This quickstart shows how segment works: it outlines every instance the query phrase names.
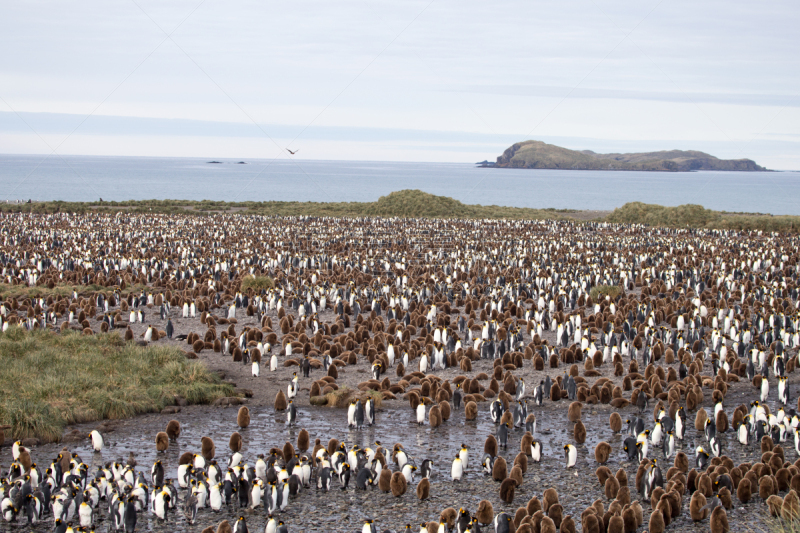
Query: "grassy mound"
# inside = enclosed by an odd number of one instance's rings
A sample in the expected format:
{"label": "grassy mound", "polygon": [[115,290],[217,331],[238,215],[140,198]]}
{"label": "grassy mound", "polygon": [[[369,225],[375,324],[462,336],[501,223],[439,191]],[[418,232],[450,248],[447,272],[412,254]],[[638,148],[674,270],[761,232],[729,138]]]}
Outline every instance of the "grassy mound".
{"label": "grassy mound", "polygon": [[260,294],[262,290],[274,289],[275,285],[273,278],[266,276],[254,276],[250,275],[245,277],[242,281],[241,286],[241,291],[245,291],[252,288],[256,294]]}
{"label": "grassy mound", "polygon": [[125,342],[115,333],[87,336],[74,332],[60,334],[39,330],[28,332],[20,328],[11,328],[0,336],[0,424],[11,425],[10,433],[15,439],[32,437],[47,441],[59,441],[64,425],[104,419],[116,419],[159,410],[175,403],[177,395],[192,403],[209,403],[232,392],[232,386],[220,382],[219,378],[200,363],[187,360],[180,350],[164,346],[144,347]]}

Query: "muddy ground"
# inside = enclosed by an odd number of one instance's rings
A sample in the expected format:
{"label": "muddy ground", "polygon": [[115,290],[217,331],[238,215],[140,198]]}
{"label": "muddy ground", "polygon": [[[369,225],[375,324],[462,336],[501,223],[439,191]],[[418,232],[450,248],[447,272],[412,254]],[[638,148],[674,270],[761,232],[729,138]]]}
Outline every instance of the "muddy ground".
{"label": "muddy ground", "polygon": [[[252,424],[240,433],[244,438],[243,456],[252,465],[256,455],[288,441],[295,443],[301,427],[322,442],[335,437],[349,445],[373,446],[377,439],[387,448],[399,441],[419,465],[426,457],[435,460],[430,499],[420,503],[415,494],[418,477],[400,499],[372,489],[365,493],[354,490],[354,482],[346,492],[335,488],[327,493],[306,490],[293,500],[281,518],[292,531],[360,531],[365,518],[375,519],[379,532],[388,529],[402,530],[406,523],[419,532],[419,522],[437,520],[442,509],[464,507],[474,513],[481,499],[492,501],[495,512],[513,512],[549,487],[557,488],[564,513],[573,517],[580,531],[580,513],[597,498],[609,505],[595,476],[594,446],[602,439],[615,447],[607,466],[613,471],[626,469],[633,498],[637,493],[633,485],[637,464],[627,462],[621,446],[624,435],[612,435],[608,421],[612,406],[583,404],[583,420],[588,432],[586,443],[578,446],[579,460],[575,469],[565,469],[562,446],[573,442],[572,423],[567,421],[567,401],[546,401],[540,408],[528,403],[538,422],[536,437],[544,443],[544,460],[539,464],[531,463],[512,505],[501,503],[498,484],[478,471],[485,438],[496,431],[488,412],[489,402],[479,404],[479,415],[476,421],[465,421],[463,407],[438,429],[417,425],[415,413],[404,399],[383,402],[374,426],[358,431],[347,429],[345,410],[310,406],[307,387],[325,374],[321,369],[312,371],[311,379],[301,379],[301,391],[295,403],[299,410],[297,427],[286,427],[284,412],[275,412],[272,406],[277,390],[285,390],[295,368],[281,365],[273,374],[263,367],[259,378],[252,377],[250,365],[232,362],[231,357],[204,350],[198,356],[209,368],[220,371],[238,387],[252,390],[253,396],[245,401],[251,410]],[[77,451],[93,472],[100,463],[127,458],[130,451],[136,453],[140,469],[149,476],[149,468],[157,457],[165,461],[168,476],[175,477],[180,454],[186,451],[199,452],[201,436],[211,436],[217,445],[217,457],[223,465],[229,456],[228,437],[236,430],[237,406],[187,406],[175,414],[149,414],[130,419],[67,427],[65,435],[77,429],[82,435],[97,427],[105,434],[107,445],[101,454],[92,453],[88,439],[67,444],[71,451]],[[262,531],[266,522],[265,510],[244,511],[234,508],[216,514],[204,509],[193,526],[186,523],[180,511],[172,514],[165,525],[149,513],[140,513],[137,531],[199,531],[226,518],[232,523],[242,513],[251,531]],[[727,513],[732,532],[764,529],[766,506],[756,498],[744,507],[734,496],[735,508]],[[153,438],[174,417],[184,427],[180,439],[164,455],[156,452]],[[732,383],[724,402],[729,418],[737,405],[757,399],[759,392],[746,382]],[[737,463],[759,459],[760,448],[740,446],[730,430],[723,438],[723,452]],[[470,446],[470,468],[461,484],[449,480],[451,461],[462,442]],[[340,368],[338,384],[353,387],[369,378],[369,364],[361,356],[357,365]],[[545,374],[554,378],[568,370],[564,365],[537,373],[528,360],[514,374],[525,379],[529,395]],[[689,495],[685,495],[682,515],[673,521],[667,531],[708,531],[708,520],[694,524],[688,514]],[[680,447],[694,464],[694,448],[706,440],[694,430],[694,413],[690,413],[686,439]],[[40,466],[51,463],[64,444],[35,445],[31,455]],[[181,319],[173,312],[175,334],[206,331],[197,319]],[[521,429],[511,432],[508,449],[500,452],[511,465],[520,448]],[[2,524],[3,531],[50,531],[53,519],[49,516],[44,523],[33,527]],[[472,377],[482,372],[491,373],[492,361],[478,361],[468,375]],[[108,530],[107,506],[103,504],[97,531]],[[144,323],[164,328],[155,311],[150,309]],[[257,321],[238,312],[237,331]],[[10,465],[11,449],[7,446],[0,450],[0,464]],[[436,373],[446,380],[465,373],[455,368]],[[791,441],[784,444],[787,461],[798,459]],[[614,378],[612,366],[606,365],[598,369],[618,385],[622,378]],[[631,406],[620,410],[623,420],[639,411]],[[777,390],[773,387],[768,404],[777,409]],[[147,326],[135,323],[133,329],[138,339]],[[157,340],[189,350],[185,342]],[[661,450],[651,446],[649,456],[662,458]],[[704,407],[711,410],[711,392],[706,393]],[[650,501],[642,502],[646,517],[650,515]],[[796,373],[790,379],[793,391],[798,390]],[[652,408],[644,414],[652,428]],[[552,345],[555,335],[547,331],[544,336]],[[323,321],[333,321],[329,311],[321,316]],[[396,383],[395,368],[386,373]],[[587,378],[590,385],[598,378]]]}

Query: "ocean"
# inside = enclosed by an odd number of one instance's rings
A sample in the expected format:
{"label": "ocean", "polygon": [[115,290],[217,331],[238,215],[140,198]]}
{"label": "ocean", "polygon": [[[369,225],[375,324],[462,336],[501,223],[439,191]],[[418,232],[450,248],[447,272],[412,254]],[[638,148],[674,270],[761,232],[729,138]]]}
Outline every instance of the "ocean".
{"label": "ocean", "polygon": [[219,164],[196,158],[73,156],[0,155],[0,201],[54,200],[73,201],[167,199],[242,201],[312,201],[321,202],[374,201],[390,192],[405,189],[418,189],[434,194],[452,197],[468,204],[587,210],[611,210],[633,200],[664,205],[697,204],[714,210],[800,215],[800,172],[706,172],[672,173],[610,171],[534,170],[479,168],[472,164],[456,163],[424,163],[365,161],[275,160],[219,160]]}

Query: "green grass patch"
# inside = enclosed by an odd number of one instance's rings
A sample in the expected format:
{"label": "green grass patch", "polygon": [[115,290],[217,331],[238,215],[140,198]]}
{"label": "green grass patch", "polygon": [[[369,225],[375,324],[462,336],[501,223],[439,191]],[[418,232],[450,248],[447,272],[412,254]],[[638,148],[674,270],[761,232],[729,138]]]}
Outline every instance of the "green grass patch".
{"label": "green grass patch", "polygon": [[603,300],[608,296],[612,301],[616,300],[618,296],[622,295],[623,291],[622,287],[618,286],[604,285],[594,286],[590,291],[590,296],[594,302],[598,302],[599,300]]}
{"label": "green grass patch", "polygon": [[241,291],[245,291],[252,288],[256,294],[260,294],[262,290],[274,289],[275,285],[273,278],[268,276],[258,276],[248,275],[242,280],[241,287]]}
{"label": "green grass patch", "polygon": [[10,425],[14,439],[34,437],[46,442],[59,441],[65,425],[105,419],[117,419],[160,410],[175,403],[177,397],[183,397],[190,403],[209,403],[221,397],[232,395],[233,387],[223,383],[201,363],[188,360],[178,348],[163,346],[141,346],[125,342],[115,333],[85,336],[77,332],[68,331],[61,334],[40,330],[28,332],[20,328],[11,328],[0,336],[0,424]]}

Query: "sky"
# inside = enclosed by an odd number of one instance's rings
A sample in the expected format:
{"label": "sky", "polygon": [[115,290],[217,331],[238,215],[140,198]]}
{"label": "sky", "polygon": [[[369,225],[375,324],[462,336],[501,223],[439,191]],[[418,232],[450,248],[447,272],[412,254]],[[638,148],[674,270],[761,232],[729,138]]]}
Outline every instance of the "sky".
{"label": "sky", "polygon": [[750,158],[769,169],[800,169],[800,12],[796,1],[562,0],[557,2],[444,0],[358,1],[82,0],[78,2],[25,1],[0,3],[0,148],[0,153],[172,156],[215,158],[286,158],[290,147],[303,159],[471,162],[493,160],[514,142],[535,138],[570,148],[610,152],[680,149],[700,149],[722,158]]}

